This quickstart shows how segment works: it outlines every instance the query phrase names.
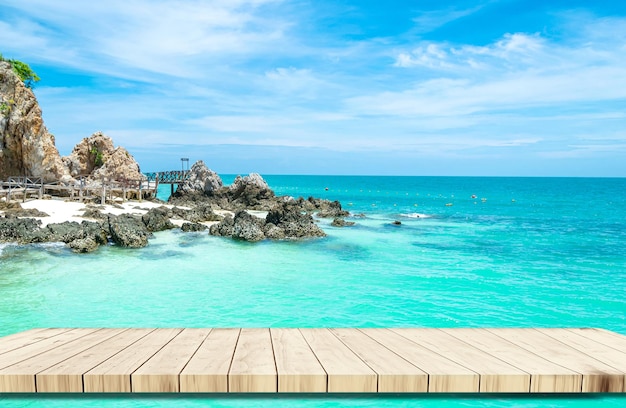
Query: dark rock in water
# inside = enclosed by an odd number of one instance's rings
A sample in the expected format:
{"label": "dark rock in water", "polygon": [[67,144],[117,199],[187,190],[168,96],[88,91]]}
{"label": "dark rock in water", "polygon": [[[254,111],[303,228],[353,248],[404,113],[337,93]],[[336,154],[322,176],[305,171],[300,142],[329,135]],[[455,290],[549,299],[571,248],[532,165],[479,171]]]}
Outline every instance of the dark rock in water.
{"label": "dark rock in water", "polygon": [[87,237],[82,239],[77,239],[68,243],[68,245],[72,250],[73,252],[80,253],[89,253],[95,251],[99,246],[98,242],[91,237]]}
{"label": "dark rock in water", "polygon": [[207,204],[201,204],[191,209],[184,209],[177,207],[172,208],[171,212],[174,217],[180,218],[193,223],[197,223],[209,221],[220,221],[225,218],[213,212],[212,206]]}
{"label": "dark rock in water", "polygon": [[15,242],[23,244],[37,242],[46,242],[36,240],[37,232],[41,226],[41,221],[30,218],[21,219],[12,217],[10,218],[5,217],[0,219],[0,242]]}
{"label": "dark rock in water", "polygon": [[253,216],[243,210],[235,213],[232,236],[233,238],[253,242],[260,241],[266,238],[262,229],[265,224],[265,220]]}
{"label": "dark rock in water", "polygon": [[217,224],[212,225],[209,230],[210,235],[218,236],[231,237],[233,233],[234,221],[233,217],[227,214],[222,221]]}
{"label": "dark rock in water", "polygon": [[[44,229],[41,231],[46,233],[46,242],[62,242],[69,244],[75,241],[87,240],[90,242],[82,243],[91,245],[91,240],[97,245],[103,245],[107,244],[107,234],[100,223],[86,221],[82,221],[79,225],[77,222],[66,222],[55,224],[50,224]],[[75,244],[79,245],[80,243]]]}
{"label": "dark rock in water", "polygon": [[146,213],[142,216],[142,220],[146,227],[148,231],[153,232],[161,231],[176,228],[176,227],[170,220],[170,211],[167,207],[163,207],[152,208]]}
{"label": "dark rock in water", "polygon": [[117,216],[109,215],[109,230],[113,241],[117,244],[123,247],[134,248],[144,247],[148,244],[148,240],[150,233],[143,222],[140,219],[130,215],[125,214]]}
{"label": "dark rock in water", "polygon": [[275,240],[285,239],[285,231],[272,223],[266,223],[263,229],[264,235],[265,233],[266,238],[270,239]]}
{"label": "dark rock in water", "polygon": [[344,221],[346,220],[342,218],[335,218],[331,224],[333,226],[338,227],[342,227],[351,226],[355,225],[355,222],[348,221]]}
{"label": "dark rock in water", "polygon": [[398,225],[398,226],[402,224],[401,221],[395,220],[392,222],[392,225]]}
{"label": "dark rock in water", "polygon": [[340,201],[335,201],[331,202],[327,200],[318,200],[317,205],[319,209],[317,216],[321,218],[339,218],[351,215],[348,211],[343,210]]}
{"label": "dark rock in water", "polygon": [[283,202],[277,205],[270,210],[266,218],[266,223],[270,223],[284,230],[285,237],[288,238],[322,237],[326,235],[315,223],[311,215],[303,212],[297,201],[293,200],[291,201]]}
{"label": "dark rock in water", "polygon": [[184,232],[200,232],[209,229],[209,227],[203,224],[198,223],[194,223],[186,222],[182,224],[181,229]]}

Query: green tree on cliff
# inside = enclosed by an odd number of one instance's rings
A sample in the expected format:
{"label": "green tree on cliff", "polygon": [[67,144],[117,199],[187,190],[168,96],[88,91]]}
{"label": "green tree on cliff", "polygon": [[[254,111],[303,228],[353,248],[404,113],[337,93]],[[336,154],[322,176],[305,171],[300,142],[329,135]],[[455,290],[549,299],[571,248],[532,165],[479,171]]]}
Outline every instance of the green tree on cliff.
{"label": "green tree on cliff", "polygon": [[10,63],[13,69],[13,70],[24,83],[27,88],[33,88],[34,84],[40,80],[40,77],[31,69],[29,65],[21,61],[13,59],[5,60],[0,52],[0,61],[6,61]]}

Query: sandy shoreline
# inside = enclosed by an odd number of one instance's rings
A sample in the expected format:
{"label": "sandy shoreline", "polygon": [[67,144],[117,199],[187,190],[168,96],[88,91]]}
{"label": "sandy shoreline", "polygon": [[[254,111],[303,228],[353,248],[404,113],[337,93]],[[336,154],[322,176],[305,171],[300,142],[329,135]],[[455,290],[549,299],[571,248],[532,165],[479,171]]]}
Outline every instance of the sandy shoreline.
{"label": "sandy shoreline", "polygon": [[[41,226],[44,227],[50,224],[69,222],[95,221],[90,218],[83,217],[83,213],[87,208],[86,204],[77,202],[66,201],[57,199],[35,199],[20,204],[25,209],[35,209],[50,215],[47,217],[30,217],[41,221]],[[139,216],[143,215],[153,208],[163,207],[172,208],[175,206],[167,204],[148,201],[128,201],[114,206],[108,204],[95,206],[104,214],[118,215],[125,214],[137,215]],[[187,221],[180,219],[171,219],[172,223],[179,227]],[[230,211],[215,211],[216,214],[223,215],[232,214]],[[209,221],[201,223],[208,226],[217,223],[217,221]],[[176,207],[184,209],[189,209],[188,207],[180,206]]]}

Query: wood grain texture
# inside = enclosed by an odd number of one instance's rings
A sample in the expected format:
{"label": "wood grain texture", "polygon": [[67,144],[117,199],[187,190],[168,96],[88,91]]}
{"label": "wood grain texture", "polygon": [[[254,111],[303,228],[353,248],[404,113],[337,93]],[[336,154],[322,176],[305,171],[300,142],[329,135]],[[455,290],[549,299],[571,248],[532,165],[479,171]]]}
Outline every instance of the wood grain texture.
{"label": "wood grain texture", "polygon": [[0,338],[0,355],[26,346],[49,338],[68,331],[71,329],[65,329],[49,328],[51,329],[38,328],[18,333]]}
{"label": "wood grain texture", "polygon": [[441,329],[446,333],[455,337],[466,343],[484,351],[530,374],[531,376],[530,393],[562,393],[581,392],[582,384],[582,375],[575,371],[565,368],[514,344],[484,329]]}
{"label": "wood grain texture", "polygon": [[180,333],[183,329],[157,329],[121,351],[109,359],[85,373],[83,377],[85,392],[117,392],[132,392],[131,381],[131,374]]}
{"label": "wood grain texture", "polygon": [[421,346],[394,331],[386,329],[361,329],[361,331],[408,361],[429,375],[429,383],[428,392],[479,392],[479,375],[475,372],[431,350]]}
{"label": "wood grain texture", "polygon": [[319,361],[298,329],[270,329],[271,336],[278,376],[278,392],[309,392],[314,393],[327,391],[327,376]]}
{"label": "wood grain texture", "polygon": [[180,392],[215,392],[224,393],[228,392],[228,374],[241,329],[213,329],[197,351],[183,370],[180,375]]}
{"label": "wood grain texture", "polygon": [[162,348],[131,375],[132,392],[179,392],[179,374],[183,369],[208,335],[211,329],[184,329],[183,331]]}
{"label": "wood grain texture", "polygon": [[234,355],[229,374],[229,392],[277,392],[277,374],[273,351],[272,342],[269,329],[248,329],[244,328],[241,331]]}
{"label": "wood grain texture", "polygon": [[427,392],[428,388],[428,374],[418,368],[362,332],[358,330],[350,329],[331,329],[331,332],[345,344],[362,360],[372,369],[377,373],[378,379],[378,392]]}
{"label": "wood grain texture", "polygon": [[544,356],[548,360],[567,368],[583,374],[582,387],[582,392],[622,392],[624,388],[624,373],[593,358],[549,336],[534,329],[487,329],[491,332],[511,342],[536,354]]}
{"label": "wood grain texture", "polygon": [[61,393],[76,392],[157,393],[196,392],[273,393],[320,392],[341,393],[488,392],[536,392],[607,393],[626,392],[626,336],[600,329],[303,329],[125,329],[37,329],[0,338],[0,392]]}
{"label": "wood grain texture", "polygon": [[101,329],[97,330],[87,329],[78,329],[78,335],[88,333],[73,340],[16,363],[0,370],[0,389],[4,388],[4,384],[15,384],[10,387],[12,392],[32,392],[36,389],[35,382],[35,375],[40,372],[65,360],[109,338],[123,330],[124,329]]}
{"label": "wood grain texture", "polygon": [[41,372],[36,375],[36,379],[38,392],[83,392],[83,374],[97,366],[148,334],[155,329],[127,329],[112,337]]}
{"label": "wood grain texture", "polygon": [[328,392],[377,392],[377,374],[353,352],[334,335],[327,329],[300,329],[300,331],[320,363],[324,369],[328,376]]}

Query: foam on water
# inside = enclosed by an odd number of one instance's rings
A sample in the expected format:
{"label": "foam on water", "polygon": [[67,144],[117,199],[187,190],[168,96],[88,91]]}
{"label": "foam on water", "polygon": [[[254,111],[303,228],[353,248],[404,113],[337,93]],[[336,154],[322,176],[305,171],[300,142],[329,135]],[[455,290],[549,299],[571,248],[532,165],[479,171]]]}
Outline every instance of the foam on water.
{"label": "foam on water", "polygon": [[400,214],[400,216],[408,218],[431,218],[432,216],[427,214],[419,213],[408,213],[404,214]]}

